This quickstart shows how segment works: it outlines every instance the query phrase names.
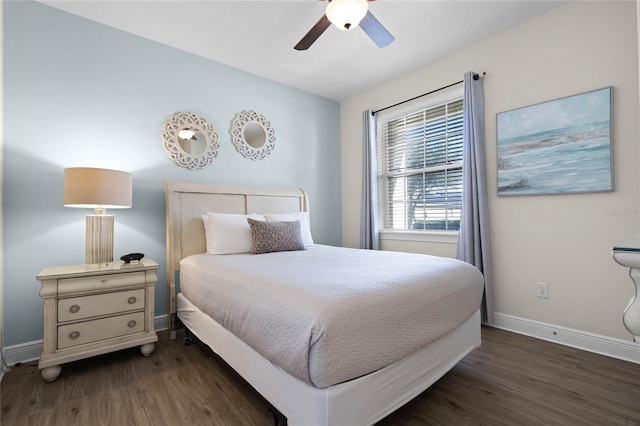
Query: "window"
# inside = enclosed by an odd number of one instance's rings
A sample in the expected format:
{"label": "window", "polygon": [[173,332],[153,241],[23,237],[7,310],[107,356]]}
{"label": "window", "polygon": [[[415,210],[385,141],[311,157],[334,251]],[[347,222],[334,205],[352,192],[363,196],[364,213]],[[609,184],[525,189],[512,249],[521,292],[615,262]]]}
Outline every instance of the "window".
{"label": "window", "polygon": [[450,94],[434,103],[433,97],[420,107],[404,113],[392,112],[378,118],[378,176],[380,224],[383,231],[405,230],[416,231],[459,231],[462,197],[462,151],[463,129],[463,107],[461,90],[456,90],[454,95]]}

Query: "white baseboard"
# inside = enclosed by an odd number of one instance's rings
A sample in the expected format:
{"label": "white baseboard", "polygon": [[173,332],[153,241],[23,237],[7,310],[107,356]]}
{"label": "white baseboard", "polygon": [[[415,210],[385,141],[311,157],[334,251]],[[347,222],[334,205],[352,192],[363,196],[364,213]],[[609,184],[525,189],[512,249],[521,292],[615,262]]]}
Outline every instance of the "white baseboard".
{"label": "white baseboard", "polygon": [[165,315],[156,316],[154,320],[154,327],[155,331],[162,331],[168,329],[167,317],[166,313]]}
{"label": "white baseboard", "polygon": [[23,363],[38,360],[42,354],[43,340],[34,341],[10,346],[4,348],[3,356],[6,363],[9,367],[19,363]]}
{"label": "white baseboard", "polygon": [[[34,341],[5,347],[3,351],[4,360],[9,367],[19,363],[23,363],[38,360],[42,354],[43,340]],[[167,330],[167,314],[164,315],[156,316],[154,320],[154,326],[156,331]]]}
{"label": "white baseboard", "polygon": [[495,312],[493,316],[494,327],[540,339],[576,348],[635,363],[640,364],[640,343],[605,336],[537,321]]}

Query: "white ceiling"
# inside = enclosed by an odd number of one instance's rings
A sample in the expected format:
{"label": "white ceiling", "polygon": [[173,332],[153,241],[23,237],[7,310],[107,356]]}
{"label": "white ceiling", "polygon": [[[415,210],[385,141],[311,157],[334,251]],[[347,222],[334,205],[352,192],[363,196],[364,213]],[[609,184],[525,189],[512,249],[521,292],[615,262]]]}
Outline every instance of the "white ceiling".
{"label": "white ceiling", "polygon": [[379,49],[360,28],[347,32],[332,26],[306,51],[297,51],[292,48],[324,13],[327,2],[315,0],[255,1],[229,1],[211,0],[189,1],[148,0],[128,1],[108,0],[74,1],[40,0],[45,4],[206,58],[337,101],[345,100],[380,84],[424,66],[471,44],[543,13],[566,2],[534,0],[487,1],[381,0],[369,3],[369,9],[397,39],[387,48]]}

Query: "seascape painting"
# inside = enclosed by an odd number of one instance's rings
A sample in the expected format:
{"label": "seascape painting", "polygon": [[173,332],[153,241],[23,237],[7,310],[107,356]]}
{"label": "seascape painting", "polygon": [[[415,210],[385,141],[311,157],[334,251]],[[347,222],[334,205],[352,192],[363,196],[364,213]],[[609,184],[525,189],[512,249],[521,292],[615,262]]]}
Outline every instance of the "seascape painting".
{"label": "seascape painting", "polygon": [[498,195],[527,195],[613,191],[611,140],[611,87],[601,89],[497,114],[497,163]]}

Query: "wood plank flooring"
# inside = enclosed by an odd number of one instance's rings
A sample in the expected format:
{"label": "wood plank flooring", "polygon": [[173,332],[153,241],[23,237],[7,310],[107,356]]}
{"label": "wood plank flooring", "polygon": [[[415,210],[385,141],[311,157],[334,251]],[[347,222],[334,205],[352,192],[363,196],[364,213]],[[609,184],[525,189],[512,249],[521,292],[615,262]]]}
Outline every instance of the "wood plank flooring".
{"label": "wood plank flooring", "polygon": [[[60,376],[54,383],[44,383],[35,362],[11,367],[0,383],[1,411],[0,424],[5,425],[173,425],[274,425],[268,403],[224,363],[200,343],[184,346],[181,338],[170,342],[167,331],[159,333],[159,342],[154,353],[147,359],[135,348],[64,365]],[[640,425],[640,365],[626,362],[487,327],[482,330],[483,345],[463,360],[449,373],[412,401],[380,422],[379,426],[414,425],[607,425]]]}

